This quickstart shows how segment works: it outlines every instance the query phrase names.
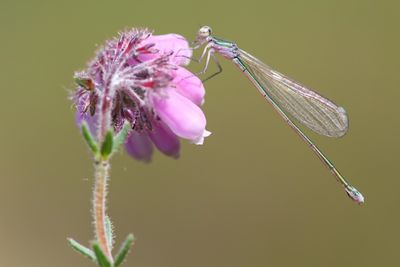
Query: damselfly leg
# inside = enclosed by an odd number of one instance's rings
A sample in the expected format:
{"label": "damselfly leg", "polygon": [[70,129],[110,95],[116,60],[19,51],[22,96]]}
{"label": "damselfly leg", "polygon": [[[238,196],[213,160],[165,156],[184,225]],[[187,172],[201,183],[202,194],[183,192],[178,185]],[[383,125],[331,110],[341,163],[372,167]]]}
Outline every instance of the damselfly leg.
{"label": "damselfly leg", "polygon": [[[219,74],[222,73],[223,69],[217,58],[215,57],[213,48],[212,50],[211,48],[212,44],[209,44],[205,46],[199,58],[184,56],[186,55],[179,55],[180,52],[183,51],[189,50],[194,51],[201,47],[202,46],[198,44],[194,46],[187,49],[179,49],[176,55],[178,57],[183,57],[197,63],[202,63],[205,57],[206,59],[203,69],[201,71],[194,73],[194,75],[189,76],[182,79],[183,80],[190,78],[194,76],[200,76],[205,74],[209,66],[209,63],[211,59],[213,60],[216,65],[218,69],[217,71],[212,74],[201,80],[203,83],[213,78]],[[195,43],[195,40],[194,42],[191,43]]]}

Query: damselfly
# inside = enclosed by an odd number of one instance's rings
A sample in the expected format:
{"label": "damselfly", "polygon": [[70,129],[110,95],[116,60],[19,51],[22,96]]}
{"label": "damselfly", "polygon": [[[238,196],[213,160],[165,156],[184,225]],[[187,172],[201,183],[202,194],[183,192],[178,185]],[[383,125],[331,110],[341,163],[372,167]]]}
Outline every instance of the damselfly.
{"label": "damselfly", "polygon": [[205,67],[202,72],[203,74],[208,67],[210,59],[213,58],[219,67],[219,71],[211,76],[211,78],[223,70],[213,54],[216,53],[233,62],[247,77],[284,120],[299,136],[302,140],[306,142],[317,156],[329,169],[343,187],[350,198],[361,205],[364,201],[364,196],[342,176],[333,164],[293,121],[292,118],[296,119],[300,123],[317,133],[325,136],[334,137],[341,137],[347,132],[348,126],[348,121],[346,113],[344,109],[325,98],[274,70],[250,54],[238,48],[235,43],[218,38],[212,35],[211,27],[206,26],[202,26],[198,32],[194,44],[194,50],[205,45],[200,61],[206,57]]}

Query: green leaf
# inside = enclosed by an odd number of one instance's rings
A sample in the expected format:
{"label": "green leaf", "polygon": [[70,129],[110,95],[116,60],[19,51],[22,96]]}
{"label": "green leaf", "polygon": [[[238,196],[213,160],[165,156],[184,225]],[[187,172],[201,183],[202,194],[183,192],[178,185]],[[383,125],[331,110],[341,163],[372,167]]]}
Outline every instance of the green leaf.
{"label": "green leaf", "polygon": [[134,238],[133,234],[129,234],[126,238],[121,247],[116,257],[115,256],[115,261],[114,266],[116,267],[120,266],[123,262],[130,249],[134,242]]}
{"label": "green leaf", "polygon": [[113,148],[113,133],[110,129],[106,134],[101,148],[101,154],[103,158],[108,158],[112,152]]}
{"label": "green leaf", "polygon": [[112,249],[113,245],[113,233],[112,224],[110,219],[109,216],[106,216],[105,219],[105,223],[106,235],[107,243],[109,248]]}
{"label": "green leaf", "polygon": [[86,247],[78,243],[78,242],[71,238],[68,238],[69,245],[76,251],[80,253],[84,256],[92,260],[92,261],[96,261],[96,257],[93,251]]}
{"label": "green leaf", "polygon": [[100,267],[112,267],[112,265],[109,259],[104,253],[97,242],[96,241],[93,245],[93,249],[96,256],[97,261]]}
{"label": "green leaf", "polygon": [[129,122],[125,121],[125,122],[122,129],[116,136],[114,139],[113,152],[116,152],[121,146],[125,141],[125,140],[131,129],[131,125]]}
{"label": "green leaf", "polygon": [[91,133],[86,122],[83,122],[81,126],[83,136],[87,143],[90,148],[94,154],[97,154],[98,152],[98,145]]}

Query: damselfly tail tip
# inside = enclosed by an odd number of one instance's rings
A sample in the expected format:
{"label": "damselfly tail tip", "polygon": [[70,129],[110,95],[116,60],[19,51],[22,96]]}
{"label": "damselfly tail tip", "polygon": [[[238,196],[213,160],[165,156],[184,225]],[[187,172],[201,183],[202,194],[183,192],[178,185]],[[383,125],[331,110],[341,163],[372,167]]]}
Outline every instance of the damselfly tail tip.
{"label": "damselfly tail tip", "polygon": [[346,187],[345,188],[346,192],[349,197],[358,204],[360,205],[364,203],[365,198],[364,197],[357,189],[350,185]]}

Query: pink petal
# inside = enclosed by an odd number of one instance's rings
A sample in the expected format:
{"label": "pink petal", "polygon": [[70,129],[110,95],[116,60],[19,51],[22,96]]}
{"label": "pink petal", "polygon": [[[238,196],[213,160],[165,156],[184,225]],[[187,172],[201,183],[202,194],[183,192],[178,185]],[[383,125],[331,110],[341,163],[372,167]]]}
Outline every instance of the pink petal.
{"label": "pink petal", "polygon": [[189,64],[192,53],[192,49],[189,49],[189,44],[183,36],[175,34],[166,34],[164,35],[154,35],[145,40],[141,44],[143,45],[151,43],[155,44],[154,48],[159,51],[158,56],[157,54],[153,54],[139,55],[139,59],[142,61],[146,61],[157,57],[161,54],[165,54],[172,53],[171,58],[172,62],[178,65],[185,65]]}
{"label": "pink petal", "polygon": [[198,145],[203,145],[204,141],[204,139],[212,134],[210,131],[205,130],[203,133],[203,135],[198,137],[196,140],[191,140],[193,144]]}
{"label": "pink petal", "polygon": [[178,67],[178,69],[174,72],[175,77],[173,81],[176,85],[176,91],[190,100],[197,105],[202,105],[204,101],[205,91],[204,87],[200,79],[189,71],[182,67]]}
{"label": "pink petal", "polygon": [[145,132],[142,132],[132,131],[130,135],[127,139],[125,143],[125,148],[129,155],[138,160],[140,160],[146,162],[150,162],[151,160],[152,155],[153,151],[153,147],[151,141],[148,136]]}
{"label": "pink petal", "polygon": [[191,101],[177,92],[174,88],[165,88],[165,96],[153,95],[153,103],[155,112],[161,119],[172,131],[174,133],[180,137],[191,140],[196,140],[203,136],[206,124],[206,119],[201,109]]}
{"label": "pink petal", "polygon": [[180,147],[180,142],[178,138],[163,122],[159,121],[152,121],[152,131],[148,132],[151,139],[157,148],[163,153],[168,156],[170,156],[174,158],[178,158],[179,157]]}

